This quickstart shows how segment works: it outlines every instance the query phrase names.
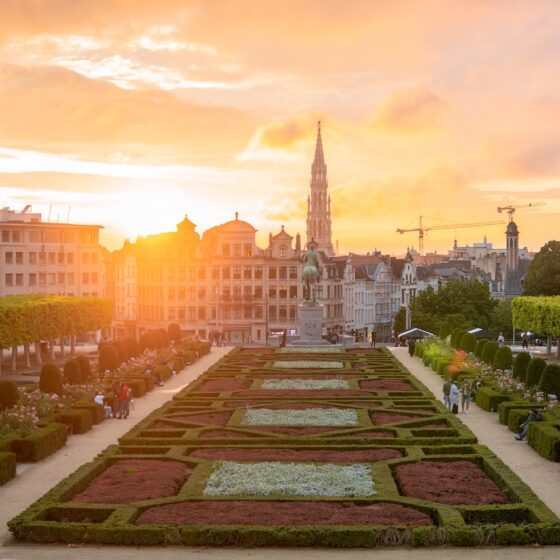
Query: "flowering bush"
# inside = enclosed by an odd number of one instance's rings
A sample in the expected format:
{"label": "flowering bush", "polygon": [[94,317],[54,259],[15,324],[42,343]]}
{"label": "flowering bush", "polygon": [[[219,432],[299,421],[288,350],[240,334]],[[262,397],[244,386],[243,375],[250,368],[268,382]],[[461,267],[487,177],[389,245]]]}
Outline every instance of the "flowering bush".
{"label": "flowering bush", "polygon": [[27,435],[35,429],[39,420],[35,407],[22,404],[18,404],[8,409],[4,410],[0,415],[0,438],[8,435],[12,436],[22,437]]}

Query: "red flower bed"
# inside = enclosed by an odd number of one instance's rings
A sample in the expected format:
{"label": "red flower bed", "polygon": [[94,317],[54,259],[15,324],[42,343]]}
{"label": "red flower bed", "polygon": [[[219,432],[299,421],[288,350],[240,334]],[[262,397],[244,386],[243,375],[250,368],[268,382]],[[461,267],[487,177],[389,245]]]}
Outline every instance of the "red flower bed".
{"label": "red flower bed", "polygon": [[231,412],[208,412],[210,413],[205,413],[189,415],[176,415],[169,417],[175,420],[180,420],[189,422],[220,425],[225,425],[229,420],[232,414]]}
{"label": "red flower bed", "polygon": [[111,466],[88,485],[86,489],[72,498],[71,503],[106,503],[121,504],[176,495],[179,490],[192,471],[187,465],[176,461],[146,460],[123,460]]}
{"label": "red flower bed", "polygon": [[209,500],[202,502],[186,502],[153,507],[142,513],[136,521],[136,525],[151,524],[195,525],[284,525],[289,526],[324,525],[433,525],[432,519],[428,515],[413,508],[392,503],[377,503],[366,505],[361,505],[351,502],[323,502],[301,501],[288,502],[272,501],[243,501],[237,500],[225,501]]}
{"label": "red flower bed", "polygon": [[370,390],[392,392],[407,392],[416,390],[410,385],[410,383],[403,379],[395,378],[364,380],[359,383],[361,388]]}
{"label": "red flower bed", "polygon": [[278,434],[302,436],[304,435],[317,434],[336,431],[340,429],[340,427],[333,426],[329,427],[293,427],[271,426],[250,426],[254,429],[263,432],[278,433]]}
{"label": "red flower bed", "polygon": [[205,382],[202,386],[197,388],[196,390],[201,392],[220,391],[226,391],[242,389],[246,389],[250,387],[253,381],[249,379],[229,379],[225,378],[223,379],[211,379]]}
{"label": "red flower bed", "polygon": [[346,397],[369,396],[367,393],[355,390],[254,390],[252,391],[240,391],[234,396],[243,397],[320,397],[324,398],[337,397]]}
{"label": "red flower bed", "polygon": [[189,453],[190,457],[213,460],[274,461],[321,462],[337,463],[342,462],[363,462],[368,463],[402,457],[402,453],[398,450],[394,449],[335,450],[327,449],[312,450],[267,448],[257,449],[222,448],[211,448],[209,449],[199,449]]}
{"label": "red flower bed", "polygon": [[377,425],[391,424],[396,422],[400,422],[404,421],[413,420],[419,417],[418,415],[407,415],[390,413],[380,412],[373,412],[370,416],[374,424]]}
{"label": "red flower bed", "polygon": [[402,495],[440,503],[459,505],[477,505],[510,503],[507,498],[494,482],[488,477],[484,471],[473,462],[462,460],[448,462],[436,461],[421,461],[414,463],[397,466],[394,471],[396,479]]}
{"label": "red flower bed", "polygon": [[431,423],[420,426],[419,426],[415,429],[445,429],[449,428],[448,424],[444,422],[439,422],[437,423]]}

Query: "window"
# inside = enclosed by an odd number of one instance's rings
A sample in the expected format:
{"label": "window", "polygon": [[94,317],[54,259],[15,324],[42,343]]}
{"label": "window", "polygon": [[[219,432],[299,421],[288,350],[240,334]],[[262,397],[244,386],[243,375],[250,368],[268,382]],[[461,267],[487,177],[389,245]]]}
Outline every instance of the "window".
{"label": "window", "polygon": [[287,298],[287,290],[286,286],[281,286],[279,290],[279,297],[283,299]]}
{"label": "window", "polygon": [[198,290],[198,299],[205,299],[206,297],[206,292],[205,288],[201,287],[199,287]]}
{"label": "window", "polygon": [[287,277],[287,267],[285,266],[280,266],[279,269],[279,278],[285,280]]}
{"label": "window", "polygon": [[169,287],[168,288],[168,299],[175,299],[175,287],[171,286]]}
{"label": "window", "polygon": [[198,270],[198,279],[201,280],[205,280],[206,278],[206,269],[203,267],[199,267]]}
{"label": "window", "polygon": [[297,267],[295,266],[290,266],[289,269],[289,278],[293,280],[293,279],[297,279],[298,277]]}
{"label": "window", "polygon": [[261,286],[255,286],[254,293],[254,297],[259,299],[263,297],[263,287]]}
{"label": "window", "polygon": [[195,299],[196,295],[196,288],[193,286],[189,286],[188,289],[188,298],[192,300],[193,299]]}
{"label": "window", "polygon": [[88,272],[84,272],[82,275],[82,283],[85,284],[89,284],[89,274]]}
{"label": "window", "polygon": [[56,253],[54,252],[49,252],[48,255],[48,263],[49,265],[53,265],[56,264]]}
{"label": "window", "polygon": [[8,286],[13,286],[13,274],[11,273],[6,273],[5,276],[5,285]]}
{"label": "window", "polygon": [[58,284],[63,285],[64,285],[65,281],[65,273],[63,272],[59,272],[58,275]]}
{"label": "window", "polygon": [[194,321],[196,318],[196,307],[192,306],[189,306],[188,309],[188,320],[190,321]]}
{"label": "window", "polygon": [[282,305],[280,306],[279,307],[279,320],[282,321],[286,321],[287,319],[287,306]]}
{"label": "window", "polygon": [[91,275],[91,281],[93,284],[97,284],[98,282],[98,273],[96,272],[92,272]]}
{"label": "window", "polygon": [[67,264],[73,264],[74,262],[74,254],[73,252],[69,252],[68,254],[67,252]]}
{"label": "window", "polygon": [[272,286],[273,287],[269,287],[269,289],[268,294],[270,298],[275,298],[277,294],[276,289],[276,287]]}
{"label": "window", "polygon": [[89,253],[85,252],[82,255],[82,260],[83,264],[89,264]]}
{"label": "window", "polygon": [[74,241],[74,235],[73,233],[69,231],[66,231],[61,234],[61,240],[65,243],[73,243]]}
{"label": "window", "polygon": [[16,264],[24,264],[23,253],[24,252],[16,252],[15,256],[16,258]]}
{"label": "window", "polygon": [[11,252],[6,252],[5,255],[5,264],[9,265],[13,264],[13,253]]}
{"label": "window", "polygon": [[177,288],[177,295],[179,300],[184,300],[185,298],[185,287],[181,286]]}
{"label": "window", "polygon": [[270,305],[269,308],[269,320],[271,321],[275,321],[276,319],[276,306],[274,305]]}
{"label": "window", "polygon": [[51,286],[56,284],[56,273],[48,273],[48,284],[51,285]]}
{"label": "window", "polygon": [[251,286],[244,286],[243,293],[245,299],[250,299],[252,294]]}
{"label": "window", "polygon": [[252,308],[249,306],[244,306],[243,311],[243,318],[246,319],[252,319]]}
{"label": "window", "polygon": [[35,265],[37,261],[37,256],[36,252],[30,252],[28,255],[28,260],[30,265]]}
{"label": "window", "polygon": [[218,280],[219,278],[219,267],[215,267],[217,266],[213,267],[212,268],[211,276],[212,280]]}
{"label": "window", "polygon": [[244,280],[251,280],[252,278],[252,270],[251,266],[244,266],[243,269],[243,276]]}
{"label": "window", "polygon": [[276,279],[277,275],[277,270],[275,266],[271,266],[270,268],[269,266],[269,273],[268,275],[269,279]]}
{"label": "window", "polygon": [[54,231],[46,231],[45,234],[45,242],[52,243],[57,243],[59,240],[58,232]]}
{"label": "window", "polygon": [[235,280],[240,280],[241,278],[241,267],[239,266],[233,266],[232,269],[232,278]]}
{"label": "window", "polygon": [[180,281],[184,281],[185,279],[185,269],[181,267],[181,268],[178,269],[177,274],[177,279]]}
{"label": "window", "polygon": [[296,317],[296,307],[294,306],[290,306],[289,309],[289,318],[291,321],[295,321]]}
{"label": "window", "polygon": [[20,243],[22,240],[22,236],[20,231],[18,230],[14,230],[16,231],[12,231],[12,242],[16,243]]}
{"label": "window", "polygon": [[292,298],[297,298],[297,286],[290,286],[289,289],[289,297]]}
{"label": "window", "polygon": [[92,253],[91,256],[91,263],[93,264],[97,264],[97,253]]}
{"label": "window", "polygon": [[168,307],[168,320],[175,320],[175,308],[173,307]]}
{"label": "window", "polygon": [[37,282],[37,274],[35,273],[30,273],[29,276],[29,286],[36,286]]}
{"label": "window", "polygon": [[233,244],[233,256],[236,257],[240,257],[241,255],[241,244]]}
{"label": "window", "polygon": [[74,273],[73,273],[69,272],[71,273],[67,273],[67,284],[73,285],[75,282],[75,277]]}
{"label": "window", "polygon": [[263,276],[263,270],[261,265],[256,265],[254,271],[254,276],[255,280],[262,280]]}
{"label": "window", "polygon": [[2,230],[2,242],[6,243],[10,241],[10,232],[7,230]]}
{"label": "window", "polygon": [[230,279],[230,267],[228,266],[223,266],[222,271],[222,278],[225,279]]}
{"label": "window", "polygon": [[262,319],[263,317],[263,310],[262,306],[258,306],[256,307],[255,308],[255,319]]}
{"label": "window", "polygon": [[281,247],[280,245],[280,257],[286,257],[287,255],[287,250],[286,246],[282,245]]}
{"label": "window", "polygon": [[187,279],[190,280],[194,280],[195,278],[195,268],[193,267],[189,267],[187,270]]}
{"label": "window", "polygon": [[42,272],[40,273],[39,274],[39,285],[41,286],[45,286],[46,284],[46,273]]}
{"label": "window", "polygon": [[231,256],[230,255],[230,251],[231,249],[230,244],[223,244],[222,249],[222,256],[227,257]]}
{"label": "window", "polygon": [[203,320],[206,319],[206,308],[202,306],[200,307],[198,307],[198,318],[199,320]]}
{"label": "window", "polygon": [[224,286],[223,289],[223,297],[226,301],[227,300],[230,298],[230,287],[228,286]]}
{"label": "window", "polygon": [[64,254],[63,252],[59,252],[58,255],[58,264],[64,264]]}
{"label": "window", "polygon": [[178,316],[177,314],[178,320],[184,320],[185,318],[185,308],[183,307],[179,307],[177,311],[178,311]]}

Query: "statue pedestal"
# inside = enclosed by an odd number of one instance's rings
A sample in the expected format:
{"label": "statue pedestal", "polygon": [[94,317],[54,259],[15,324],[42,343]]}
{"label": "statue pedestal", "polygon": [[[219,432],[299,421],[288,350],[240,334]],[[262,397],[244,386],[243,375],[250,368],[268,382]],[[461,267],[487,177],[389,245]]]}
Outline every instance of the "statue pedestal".
{"label": "statue pedestal", "polygon": [[300,322],[299,337],[297,344],[302,345],[315,345],[330,344],[322,338],[323,312],[323,306],[317,302],[305,302],[299,306],[299,318]]}

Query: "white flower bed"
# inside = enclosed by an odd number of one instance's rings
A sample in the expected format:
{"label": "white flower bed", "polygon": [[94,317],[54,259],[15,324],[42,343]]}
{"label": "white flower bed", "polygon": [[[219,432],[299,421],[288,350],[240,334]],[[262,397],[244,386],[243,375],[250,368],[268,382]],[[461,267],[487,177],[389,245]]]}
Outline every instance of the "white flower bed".
{"label": "white flower bed", "polygon": [[349,389],[348,381],[337,379],[325,379],[321,380],[317,379],[270,379],[262,382],[261,387],[262,389],[283,390],[328,390]]}
{"label": "white flower bed", "polygon": [[307,346],[297,347],[285,347],[278,350],[275,352],[284,353],[318,353],[322,354],[327,353],[342,353],[344,348],[330,345],[325,346],[317,346],[311,347]]}
{"label": "white flower bed", "polygon": [[363,464],[341,465],[274,462],[244,463],[229,461],[215,462],[214,469],[207,482],[203,494],[207,496],[268,496],[272,495],[289,496],[341,496],[348,497],[377,495],[369,466]]}
{"label": "white flower bed", "polygon": [[277,361],[273,362],[273,367],[287,369],[291,368],[302,369],[322,369],[343,368],[343,362],[337,361],[322,361],[300,360],[291,360],[289,361]]}
{"label": "white flower bed", "polygon": [[329,408],[312,408],[300,410],[283,410],[260,408],[258,409],[247,409],[241,422],[242,425],[251,425],[255,426],[262,425],[311,426],[355,426],[359,425],[357,410],[351,409]]}

